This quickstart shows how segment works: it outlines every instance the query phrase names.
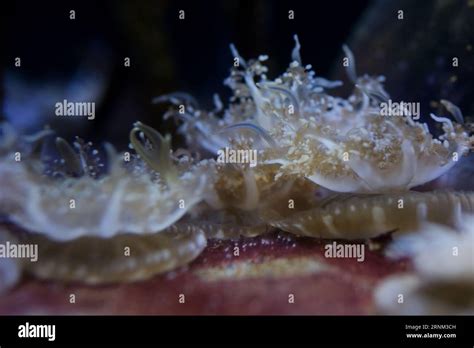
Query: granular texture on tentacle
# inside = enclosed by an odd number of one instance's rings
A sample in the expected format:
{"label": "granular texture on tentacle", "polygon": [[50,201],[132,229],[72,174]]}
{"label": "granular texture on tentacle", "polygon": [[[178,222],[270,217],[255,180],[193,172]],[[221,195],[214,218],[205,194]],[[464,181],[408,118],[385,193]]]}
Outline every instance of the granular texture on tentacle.
{"label": "granular texture on tentacle", "polygon": [[194,224],[204,231],[207,238],[212,239],[238,239],[241,237],[254,237],[268,232],[271,227],[264,223],[246,224],[220,223],[212,222],[199,222]]}
{"label": "granular texture on tentacle", "polygon": [[184,218],[179,224],[188,224],[200,228],[205,234],[206,238],[211,239],[238,239],[241,237],[254,237],[269,231],[272,227],[268,226],[265,221],[260,218],[258,212],[242,211],[238,209],[231,209],[211,210],[206,206],[201,205],[200,207],[203,211],[199,212],[197,216]]}
{"label": "granular texture on tentacle", "polygon": [[21,233],[20,240],[24,243],[38,244],[38,261],[25,263],[25,271],[39,278],[66,281],[75,281],[90,284],[98,284],[118,282],[126,282],[143,280],[187,264],[198,256],[208,243],[203,232],[200,228],[187,225],[174,225],[159,233],[145,235],[127,234],[121,234],[108,238],[101,238],[88,236],[65,242],[53,241],[39,234],[31,233]]}
{"label": "granular texture on tentacle", "polygon": [[280,219],[274,216],[268,221],[270,225],[291,233],[299,235],[323,238],[348,239],[361,239],[372,238],[387,232],[394,231],[416,230],[420,224],[426,221],[456,227],[459,223],[461,213],[474,212],[474,192],[461,192],[435,191],[433,192],[414,192],[392,193],[372,195],[362,194],[345,194],[335,195],[324,200],[316,207],[312,209],[296,213],[286,218]]}

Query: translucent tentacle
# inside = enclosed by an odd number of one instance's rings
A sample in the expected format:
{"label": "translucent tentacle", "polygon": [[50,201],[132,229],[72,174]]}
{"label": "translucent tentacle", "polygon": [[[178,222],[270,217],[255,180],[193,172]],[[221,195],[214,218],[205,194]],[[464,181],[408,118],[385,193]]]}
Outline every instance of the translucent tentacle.
{"label": "translucent tentacle", "polygon": [[[147,164],[153,169],[161,174],[165,178],[167,182],[172,183],[176,182],[178,177],[176,168],[172,162],[170,154],[171,146],[171,137],[168,135],[164,137],[154,129],[140,122],[136,122],[130,133],[130,140],[134,149]],[[138,133],[143,133],[146,138],[151,144],[151,148],[148,148],[142,144],[138,137]]]}

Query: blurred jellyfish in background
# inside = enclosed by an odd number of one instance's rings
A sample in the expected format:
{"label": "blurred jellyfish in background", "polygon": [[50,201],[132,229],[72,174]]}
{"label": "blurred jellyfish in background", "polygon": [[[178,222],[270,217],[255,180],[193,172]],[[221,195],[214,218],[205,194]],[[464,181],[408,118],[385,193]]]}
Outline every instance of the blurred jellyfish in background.
{"label": "blurred jellyfish in background", "polygon": [[[4,113],[6,120],[21,132],[33,132],[41,128],[45,124],[52,125],[55,129],[55,123],[61,120],[54,118],[55,104],[64,100],[75,101],[88,101],[95,102],[98,106],[102,103],[109,76],[109,67],[100,60],[107,56],[97,49],[88,51],[92,53],[90,57],[98,58],[97,60],[87,59],[78,66],[77,70],[65,78],[48,78],[32,80],[12,69],[6,71],[4,81],[5,98],[4,105]],[[68,122],[73,122],[72,126],[76,132],[80,132],[81,128],[84,128],[84,120],[76,119],[69,119]]]}

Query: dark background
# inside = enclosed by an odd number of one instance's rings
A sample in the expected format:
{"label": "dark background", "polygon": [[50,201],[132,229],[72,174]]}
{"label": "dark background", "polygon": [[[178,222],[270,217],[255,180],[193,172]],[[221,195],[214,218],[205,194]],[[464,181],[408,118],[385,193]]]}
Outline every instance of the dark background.
{"label": "dark background", "polygon": [[[4,8],[2,56],[1,117],[6,118],[22,131],[31,132],[48,124],[69,140],[76,134],[93,141],[109,141],[121,148],[128,144],[128,133],[134,121],[141,120],[165,132],[173,132],[175,125],[172,121],[162,122],[162,115],[168,106],[151,104],[152,97],[176,91],[185,91],[195,96],[204,108],[212,108],[212,94],[218,92],[225,103],[230,95],[222,82],[227,76],[232,62],[229,44],[234,43],[244,58],[254,58],[261,54],[269,54],[269,77],[275,77],[287,68],[294,45],[293,35],[298,34],[302,47],[303,64],[311,64],[318,75],[343,80],[347,86],[334,93],[348,93],[351,87],[340,63],[342,56],[341,45],[348,42],[355,55],[359,74],[386,75],[388,91],[394,100],[420,101],[424,122],[431,111],[446,117],[446,112],[436,102],[443,97],[459,105],[466,116],[474,115],[474,27],[474,0],[374,0],[286,1],[282,0],[144,1],[44,1],[40,2],[18,1]],[[65,99],[72,101],[96,101],[96,119],[54,117],[54,104]],[[459,68],[453,68],[450,63],[453,56],[459,57]],[[14,67],[14,57],[22,57],[22,68]],[[131,57],[131,68],[123,67],[124,57]],[[397,20],[398,9],[404,10],[404,21]],[[295,10],[295,20],[288,20],[288,10]],[[76,20],[69,20],[70,9],[76,10]],[[178,11],[185,10],[185,20],[178,20]],[[180,144],[180,137],[174,137],[175,146]]]}
{"label": "dark background", "polygon": [[[326,75],[355,23],[367,6],[369,1],[172,1],[161,0],[157,1],[107,1],[98,3],[83,1],[32,2],[18,1],[6,11],[7,15],[4,24],[7,34],[3,46],[3,116],[25,131],[32,131],[48,123],[66,137],[77,135],[93,140],[107,140],[120,146],[126,145],[128,133],[135,119],[147,122],[163,131],[172,130],[172,122],[162,124],[161,116],[167,106],[151,104],[152,97],[179,90],[191,93],[206,107],[212,107],[212,94],[218,92],[225,103],[229,95],[222,81],[228,74],[233,60],[228,45],[234,42],[243,58],[254,58],[261,54],[269,54],[270,76],[274,77],[287,67],[294,44],[293,34],[298,34],[302,45],[303,62],[312,64],[318,74]],[[88,121],[84,118],[58,118],[54,116],[54,104],[65,99],[72,101],[96,100],[96,120]],[[131,57],[131,68],[123,67],[123,57]],[[14,67],[14,57],[21,57],[22,68]],[[288,20],[288,10],[295,10],[295,20]],[[76,20],[69,20],[70,9],[76,10]],[[185,9],[185,20],[178,20],[178,12]]]}

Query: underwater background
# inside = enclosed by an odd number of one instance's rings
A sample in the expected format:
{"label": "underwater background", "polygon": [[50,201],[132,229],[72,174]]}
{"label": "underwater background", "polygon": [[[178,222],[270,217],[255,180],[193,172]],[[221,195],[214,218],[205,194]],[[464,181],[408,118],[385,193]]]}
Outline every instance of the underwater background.
{"label": "underwater background", "polygon": [[[472,41],[474,37],[474,3],[469,0],[451,1],[447,0],[395,1],[286,1],[278,0],[238,1],[162,1],[77,2],[48,1],[40,3],[21,1],[5,6],[4,33],[1,100],[2,110],[0,118],[5,118],[24,131],[35,131],[47,122],[67,138],[78,134],[92,140],[107,139],[118,146],[125,146],[128,128],[137,117],[161,130],[173,129],[173,124],[162,124],[161,117],[167,106],[151,104],[152,97],[177,90],[193,94],[205,106],[212,105],[212,93],[217,92],[224,97],[230,94],[222,84],[232,58],[228,43],[234,43],[244,57],[253,57],[259,54],[270,54],[270,71],[279,72],[286,67],[293,44],[293,34],[299,34],[305,60],[311,63],[318,75],[346,80],[344,70],[338,60],[342,57],[341,44],[348,43],[356,56],[359,70],[371,74],[384,74],[387,78],[387,89],[395,99],[410,98],[421,102],[422,114],[426,114],[432,100],[447,99],[459,106],[466,117],[474,114],[474,102],[472,97],[474,65]],[[71,126],[68,120],[49,117],[53,111],[50,100],[75,99],[95,99],[99,115],[93,124],[81,119]],[[400,7],[406,10],[403,25],[390,19]],[[454,75],[449,66],[454,53],[461,63]],[[187,18],[183,23],[178,22],[177,11],[185,7]],[[296,12],[295,20],[290,21],[285,14],[290,7]],[[70,21],[66,15],[71,8],[76,11],[77,19]],[[22,58],[22,69],[15,68],[13,62],[17,56]],[[131,67],[123,68],[123,57],[131,57]]]}

